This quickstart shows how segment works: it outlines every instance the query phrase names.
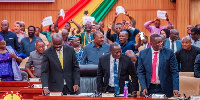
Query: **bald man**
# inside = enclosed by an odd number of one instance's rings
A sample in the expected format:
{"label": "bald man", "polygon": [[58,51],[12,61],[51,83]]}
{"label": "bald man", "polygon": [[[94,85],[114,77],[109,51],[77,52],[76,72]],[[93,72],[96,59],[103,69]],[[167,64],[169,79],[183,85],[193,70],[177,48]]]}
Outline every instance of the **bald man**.
{"label": "bald man", "polygon": [[179,36],[179,34],[178,30],[174,29],[171,29],[170,33],[170,37],[166,39],[165,45],[164,46],[169,49],[171,49],[175,52],[174,53],[179,50],[182,49],[181,40],[177,40]]}
{"label": "bald man", "polygon": [[164,35],[162,34],[160,34],[161,37],[163,41],[163,47],[165,45],[166,39]]}
{"label": "bald man", "polygon": [[[105,36],[107,35],[107,31],[104,31],[103,29],[104,38],[104,42],[109,44],[110,42],[108,38]],[[105,28],[104,27],[104,22],[102,21],[99,22],[100,28],[101,29]]]}
{"label": "bald man", "polygon": [[71,47],[64,45],[63,39],[61,34],[57,33],[55,33],[52,37],[52,46],[46,50],[44,51],[43,56],[41,71],[42,71],[41,78],[42,85],[44,92],[45,96],[46,95],[50,92],[63,92],[64,95],[68,94],[72,94],[76,93],[79,89],[80,83],[80,75],[79,70],[80,70],[76,57],[74,49]]}
{"label": "bald man", "polygon": [[194,72],[194,65],[195,59],[198,54],[200,54],[200,48],[196,47],[192,45],[190,44],[192,44],[191,39],[189,36],[185,36],[187,37],[183,37],[182,40],[182,46],[183,48],[175,53],[176,54],[176,58],[179,65],[180,65],[181,63],[181,67],[179,66],[180,71],[183,72]]}
{"label": "bald man", "polygon": [[195,27],[193,25],[189,25],[187,26],[187,30],[188,36],[192,37],[191,36],[191,29]]}
{"label": "bald man", "polygon": [[71,46],[70,40],[69,42],[68,39],[69,33],[67,29],[63,29],[62,31],[62,35],[63,39],[65,45],[70,46]]}
{"label": "bald man", "polygon": [[99,57],[105,54],[109,53],[109,51],[110,45],[104,42],[104,38],[103,33],[99,31],[95,31],[93,34],[94,38],[94,40],[90,43],[86,45],[83,49],[82,60],[81,59],[81,64],[85,65],[86,64],[93,64],[97,65],[99,62]]}
{"label": "bald man", "polygon": [[129,56],[134,64],[136,64],[137,60],[137,57],[135,53],[131,50],[127,50],[125,53],[125,55]]}
{"label": "bald man", "polygon": [[3,36],[5,41],[6,41],[6,45],[9,46],[10,46],[14,49],[19,53],[20,52],[20,48],[18,43],[18,39],[16,33],[14,33],[10,31],[8,31],[9,25],[8,21],[7,20],[3,20],[1,23],[1,28],[0,35],[2,35]]}
{"label": "bald man", "polygon": [[125,81],[130,81],[129,78],[129,74],[131,77],[132,83],[131,81],[128,88],[131,93],[136,95],[137,92],[135,91],[138,91],[138,79],[134,65],[129,57],[128,57],[121,52],[121,47],[119,44],[115,43],[114,43],[110,45],[110,53],[104,55],[99,58],[98,70],[97,71],[97,91],[100,92],[108,92],[117,94],[125,92],[123,90],[125,83]]}

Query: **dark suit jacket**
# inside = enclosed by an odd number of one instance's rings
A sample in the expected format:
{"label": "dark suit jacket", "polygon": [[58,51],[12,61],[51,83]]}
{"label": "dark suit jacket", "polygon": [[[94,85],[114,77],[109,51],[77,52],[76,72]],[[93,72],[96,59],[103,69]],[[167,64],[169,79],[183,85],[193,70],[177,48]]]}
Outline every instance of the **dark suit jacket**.
{"label": "dark suit jacket", "polygon": [[[135,68],[134,69],[134,65],[131,60],[128,56],[122,54],[119,60],[118,73],[119,83],[120,89],[120,93],[123,93],[123,89],[125,84],[125,81],[129,81],[129,75],[131,76],[132,82],[129,87],[129,92],[136,91],[138,91],[138,79]],[[102,56],[99,58],[99,61],[97,73],[97,91],[100,92],[106,92],[107,87],[108,87],[110,75],[110,58],[111,54],[107,54]]]}
{"label": "dark suit jacket", "polygon": [[107,32],[106,36],[110,41],[115,42],[117,38],[118,34],[111,34],[111,30],[109,29]]}
{"label": "dark suit jacket", "polygon": [[[199,53],[196,57],[195,61],[194,70],[194,75],[196,78],[200,78],[200,55]],[[191,67],[192,67],[192,66],[191,65]]]}
{"label": "dark suit jacket", "polygon": [[67,87],[68,87],[71,93],[75,93],[73,91],[73,85],[79,85],[80,87],[80,74],[79,70],[80,70],[75,53],[74,49],[71,47],[64,45],[63,48],[63,61],[64,69],[62,69],[58,56],[55,49],[52,47],[44,51],[43,55],[43,59],[41,69],[42,72],[41,77],[42,87],[48,87],[51,92],[61,92],[63,91],[64,83],[64,79],[65,79]]}
{"label": "dark suit jacket", "polygon": [[[162,48],[164,49],[160,50],[159,57],[159,64],[158,75],[159,77],[162,90],[162,92],[166,94],[167,97],[169,97],[173,96],[173,90],[179,90],[179,77],[178,66],[175,55],[171,49],[168,49],[164,47]],[[148,89],[151,81],[152,73],[152,52],[151,48],[147,48],[147,49],[141,51],[139,57],[138,63],[138,67],[137,71],[138,73],[138,77],[141,87],[141,91],[146,88]]]}
{"label": "dark suit jacket", "polygon": [[[177,51],[181,49],[182,49],[182,42],[183,41],[179,40],[174,41],[176,42],[176,45]],[[164,46],[167,48],[170,48],[170,42],[169,38],[167,38]]]}

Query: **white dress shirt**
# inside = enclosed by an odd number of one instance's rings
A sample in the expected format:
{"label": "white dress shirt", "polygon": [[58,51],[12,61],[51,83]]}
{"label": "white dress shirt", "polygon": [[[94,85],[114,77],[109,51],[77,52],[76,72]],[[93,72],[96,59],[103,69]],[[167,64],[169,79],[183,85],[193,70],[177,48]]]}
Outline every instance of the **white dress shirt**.
{"label": "white dress shirt", "polygon": [[[153,52],[159,52],[157,54],[157,58],[156,71],[156,81],[154,82],[150,82],[153,84],[160,84],[160,82],[158,74],[159,60],[159,55],[160,51],[156,51],[152,49],[154,48],[151,47],[152,53],[152,64],[153,66],[153,61],[155,53]],[[153,74],[153,73],[152,72],[152,74]]]}
{"label": "white dress shirt", "polygon": [[[62,55],[62,59],[63,57],[63,45],[60,51]],[[57,55],[59,60],[60,60],[59,55],[59,51],[56,50]],[[64,85],[66,85],[66,82],[64,78]],[[64,64],[64,60],[63,63]],[[62,66],[64,67],[64,65]]]}
{"label": "white dress shirt", "polygon": [[[174,54],[177,50],[176,41],[174,41]],[[170,49],[172,49],[172,41],[169,37],[170,45]]]}
{"label": "white dress shirt", "polygon": [[[109,84],[108,85],[112,87],[114,87],[114,59],[111,54],[110,59],[110,73]],[[117,69],[118,72],[119,59],[116,59]]]}
{"label": "white dress shirt", "polygon": [[148,43],[144,44],[143,42],[143,46],[146,48],[144,49],[148,48]]}

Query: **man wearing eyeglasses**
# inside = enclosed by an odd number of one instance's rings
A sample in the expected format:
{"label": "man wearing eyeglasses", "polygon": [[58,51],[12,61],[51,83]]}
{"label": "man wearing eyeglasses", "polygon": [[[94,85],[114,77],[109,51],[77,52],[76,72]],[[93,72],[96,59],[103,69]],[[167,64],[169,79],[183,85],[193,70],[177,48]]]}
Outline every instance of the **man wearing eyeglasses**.
{"label": "man wearing eyeglasses", "polygon": [[154,34],[150,36],[150,42],[152,47],[146,49],[140,52],[139,58],[138,61],[138,68],[137,68],[139,83],[140,81],[142,95],[159,94],[165,94],[167,97],[178,96],[179,92],[178,93],[179,87],[179,78],[178,65],[176,59],[176,57],[172,50],[163,47],[163,42],[162,37],[158,34]]}

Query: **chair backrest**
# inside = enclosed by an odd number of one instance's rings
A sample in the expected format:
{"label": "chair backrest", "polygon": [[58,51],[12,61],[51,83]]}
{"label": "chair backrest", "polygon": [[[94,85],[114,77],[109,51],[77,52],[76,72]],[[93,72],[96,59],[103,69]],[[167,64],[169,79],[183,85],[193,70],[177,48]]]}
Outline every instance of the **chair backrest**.
{"label": "chair backrest", "polygon": [[97,73],[98,65],[89,64],[87,65],[80,65],[80,77],[96,77],[97,75]]}
{"label": "chair backrest", "polygon": [[19,66],[21,68],[25,68],[26,62],[28,61],[29,57],[28,57],[24,59],[23,59]]}
{"label": "chair backrest", "polygon": [[179,76],[183,76],[194,77],[194,72],[179,72]]}
{"label": "chair backrest", "polygon": [[22,81],[28,81],[28,75],[25,71],[21,71]]}
{"label": "chair backrest", "polygon": [[195,96],[200,95],[200,79],[198,78],[184,76],[180,76],[179,79],[179,93],[183,96],[184,93],[187,97],[191,96]]}

